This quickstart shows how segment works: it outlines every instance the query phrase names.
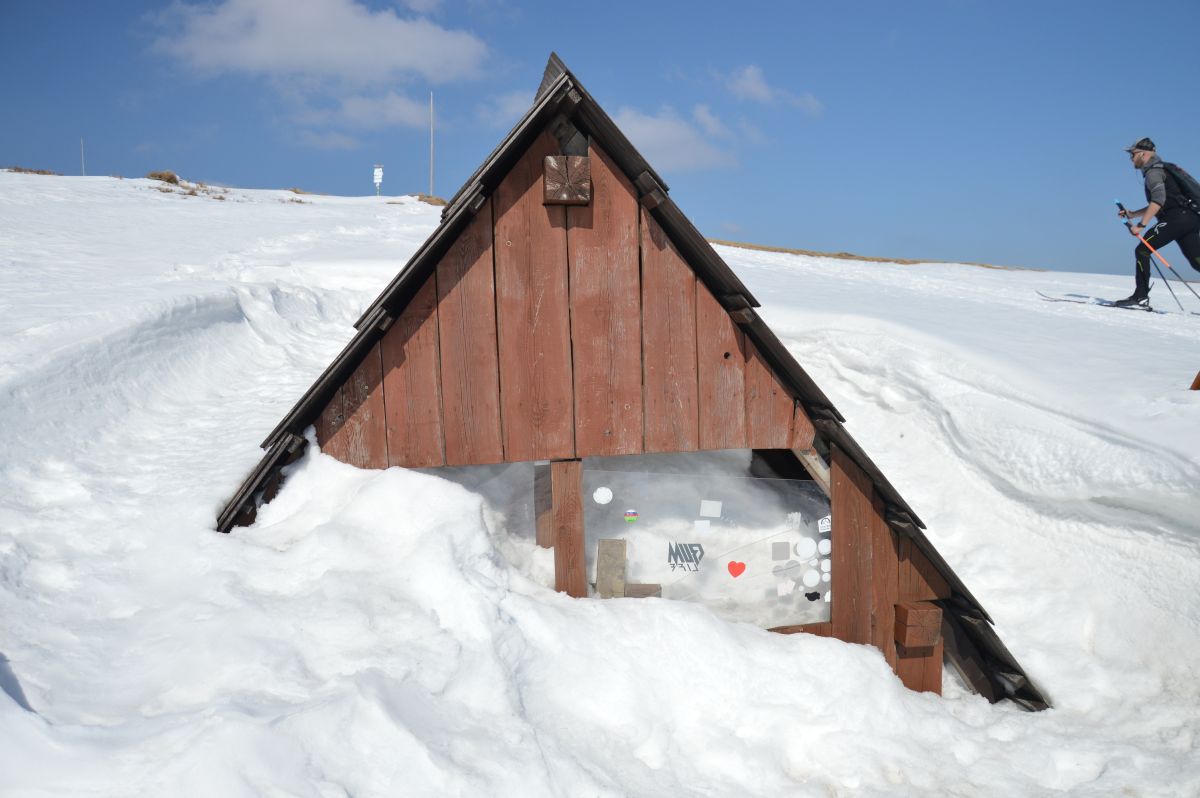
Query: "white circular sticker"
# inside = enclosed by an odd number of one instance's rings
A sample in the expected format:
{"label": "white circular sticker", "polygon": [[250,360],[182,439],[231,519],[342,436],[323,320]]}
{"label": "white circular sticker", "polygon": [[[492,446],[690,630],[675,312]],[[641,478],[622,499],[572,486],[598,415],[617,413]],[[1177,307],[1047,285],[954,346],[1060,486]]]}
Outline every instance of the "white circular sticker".
{"label": "white circular sticker", "polygon": [[820,573],[809,569],[803,576],[803,582],[806,587],[815,587],[820,581]]}
{"label": "white circular sticker", "polygon": [[817,548],[820,554],[825,555],[830,554],[831,550],[831,543],[829,539],[822,539],[819,543]]}
{"label": "white circular sticker", "polygon": [[593,500],[598,504],[605,505],[611,502],[614,495],[611,489],[607,487],[598,487],[593,494]]}
{"label": "white circular sticker", "polygon": [[802,538],[795,544],[794,549],[797,557],[802,560],[807,560],[813,557],[817,550],[817,542],[810,538]]}
{"label": "white circular sticker", "polygon": [[820,566],[821,570],[826,573],[830,572],[831,568],[831,560],[827,559],[821,560]]}
{"label": "white circular sticker", "polygon": [[826,583],[830,582],[832,576],[828,573],[823,573],[821,576],[822,581]]}

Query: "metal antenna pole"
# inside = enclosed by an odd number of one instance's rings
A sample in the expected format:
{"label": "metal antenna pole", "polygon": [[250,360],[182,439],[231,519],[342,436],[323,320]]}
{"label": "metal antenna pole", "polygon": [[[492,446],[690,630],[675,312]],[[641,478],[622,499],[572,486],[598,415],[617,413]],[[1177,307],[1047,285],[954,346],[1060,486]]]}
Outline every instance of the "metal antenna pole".
{"label": "metal antenna pole", "polygon": [[86,172],[84,154],[84,140],[81,136],[81,175],[86,177]]}

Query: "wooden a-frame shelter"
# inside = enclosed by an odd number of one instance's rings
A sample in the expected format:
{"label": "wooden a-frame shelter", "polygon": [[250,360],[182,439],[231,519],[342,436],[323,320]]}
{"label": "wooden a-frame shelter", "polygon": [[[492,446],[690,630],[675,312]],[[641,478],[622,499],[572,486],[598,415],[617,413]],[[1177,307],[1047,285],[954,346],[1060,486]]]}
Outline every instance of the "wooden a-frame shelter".
{"label": "wooden a-frame shelter", "polygon": [[586,457],[732,449],[768,453],[821,486],[831,503],[833,592],[829,623],[775,628],[779,633],[807,632],[876,646],[909,688],[940,692],[943,660],[949,662],[971,687],[994,702],[1006,697],[1031,710],[1048,703],[998,637],[985,610],[929,542],[922,522],[843,426],[844,419],[754,310],[760,304],[672,201],[665,183],[556,55],[552,54],[532,107],[443,209],[441,224],[358,320],[354,337],[261,445],[267,453],[217,517],[218,531],[253,522],[257,508],[279,489],[283,467],[299,458],[307,444],[303,432],[313,425],[321,451],[361,468],[464,466],[538,461],[538,543],[555,548],[556,587],[573,596],[588,596],[583,547],[581,460]]}

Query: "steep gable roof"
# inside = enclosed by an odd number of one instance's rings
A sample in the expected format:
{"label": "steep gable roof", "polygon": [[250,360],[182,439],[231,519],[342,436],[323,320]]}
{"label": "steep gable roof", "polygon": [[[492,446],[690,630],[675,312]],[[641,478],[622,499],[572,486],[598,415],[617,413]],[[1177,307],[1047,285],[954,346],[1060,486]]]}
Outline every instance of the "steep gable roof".
{"label": "steep gable roof", "polygon": [[796,396],[825,446],[835,445],[860,467],[885,503],[887,523],[899,535],[912,541],[950,587],[951,598],[941,603],[962,634],[958,646],[973,646],[976,658],[992,663],[974,686],[984,693],[990,685],[997,697],[1008,697],[1034,709],[1046,703],[991,628],[988,614],[923,534],[924,524],[844,427],[844,418],[754,310],[761,305],[669,196],[667,185],[556,55],[551,54],[541,85],[529,110],[452,198],[442,213],[441,223],[355,323],[356,334],[261,444],[268,451],[221,512],[216,527],[224,533],[253,511],[257,497],[278,487],[280,467],[300,455],[304,445],[303,431],[315,422],[326,404],[416,294],[507,173],[547,128],[562,138],[581,135],[597,142],[636,189],[641,201],[693,271],[727,312],[737,315],[739,326],[783,383]]}

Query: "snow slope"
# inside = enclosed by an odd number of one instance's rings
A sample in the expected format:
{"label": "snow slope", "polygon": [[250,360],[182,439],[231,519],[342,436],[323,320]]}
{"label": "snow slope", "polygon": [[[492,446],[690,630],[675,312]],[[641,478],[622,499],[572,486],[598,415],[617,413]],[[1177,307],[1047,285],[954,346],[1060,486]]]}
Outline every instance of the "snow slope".
{"label": "snow slope", "polygon": [[466,796],[687,795],[1200,795],[1200,393],[1185,390],[1200,366],[1200,317],[1041,302],[1034,290],[1124,296],[1132,279],[931,264],[900,266],[721,248],[721,253],[763,303],[762,314],[843,413],[855,435],[929,527],[930,538],[996,620],[1001,637],[1056,705],[1033,715],[965,693],[949,679],[945,698],[903,690],[875,649],[722,622],[697,605],[650,600],[572,601],[547,589],[550,561],[465,487],[425,473],[360,471],[311,453],[254,526],[224,537],[211,531],[214,514],[259,456],[258,443],[350,337],[353,320],[437,224],[438,209],[404,198],[338,198],[231,189],[224,200],[159,191],[154,181],[0,174],[0,724],[0,795],[462,795]]}

